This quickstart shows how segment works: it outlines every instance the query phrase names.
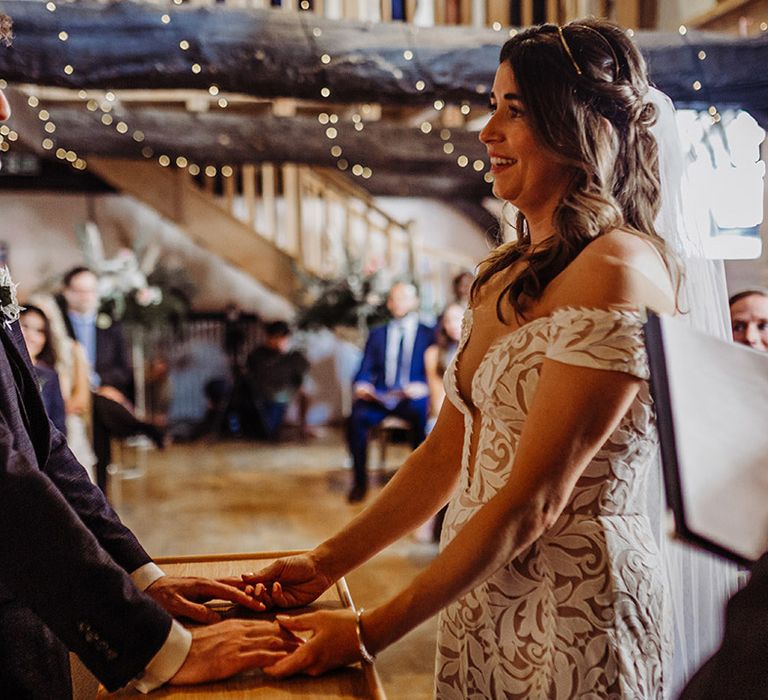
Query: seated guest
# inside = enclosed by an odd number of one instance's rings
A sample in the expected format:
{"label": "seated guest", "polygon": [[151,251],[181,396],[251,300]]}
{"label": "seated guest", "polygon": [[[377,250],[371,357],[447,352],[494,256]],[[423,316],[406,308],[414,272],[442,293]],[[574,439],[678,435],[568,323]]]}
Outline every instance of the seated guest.
{"label": "seated guest", "polygon": [[444,374],[456,351],[461,335],[462,321],[465,307],[456,302],[448,305],[441,314],[437,328],[435,342],[426,349],[424,357],[425,368],[430,398],[428,428],[430,429],[437,417],[445,397]]}
{"label": "seated guest", "polygon": [[20,324],[24,340],[32,362],[36,378],[39,384],[44,407],[48,416],[59,431],[66,435],[66,422],[64,401],[60,387],[58,375],[55,369],[56,359],[51,337],[50,325],[46,316],[42,310],[35,306],[29,305],[20,312]]}
{"label": "seated guest", "polygon": [[412,446],[416,447],[424,440],[429,400],[424,360],[425,351],[434,342],[434,330],[419,322],[417,311],[419,299],[414,285],[400,282],[394,285],[388,294],[387,307],[392,317],[390,322],[371,331],[366,344],[360,368],[355,378],[354,389],[355,399],[348,425],[348,446],[353,459],[354,484],[348,495],[349,502],[361,501],[367,493],[367,457],[368,431],[389,416],[396,416],[406,420],[412,425]]}
{"label": "seated guest", "polygon": [[733,336],[734,341],[748,346],[760,351],[768,351],[768,291],[756,288],[743,291],[734,295],[729,299],[729,303]]}
{"label": "seated guest", "polygon": [[83,346],[69,335],[60,309],[52,295],[37,293],[30,297],[29,302],[42,310],[47,317],[50,329],[52,344],[56,359],[55,369],[58,375],[66,413],[66,426],[67,444],[77,459],[85,468],[92,481],[96,481],[95,465],[96,457],[93,451],[90,429],[92,406],[90,387],[90,368]]}
{"label": "seated guest", "polygon": [[466,308],[469,304],[471,289],[474,279],[474,274],[466,269],[454,277],[452,281],[452,287],[454,295],[454,302]]}
{"label": "seated guest", "polygon": [[111,448],[110,441],[112,437],[123,438],[139,434],[147,435],[161,448],[164,444],[164,433],[158,428],[135,417],[129,398],[132,374],[121,324],[99,311],[98,278],[88,267],[78,266],[64,275],[62,295],[58,298],[70,335],[83,345],[91,368],[90,380],[93,400],[93,442],[97,460],[97,483],[104,491],[106,484],[107,468],[111,460]]}
{"label": "seated guest", "polygon": [[[304,354],[297,350],[290,350],[291,332],[289,325],[284,321],[279,320],[266,324],[265,329],[266,336],[264,342],[250,353],[246,361],[246,374],[251,404],[255,412],[255,436],[271,440],[278,439],[287,408],[295,396],[299,395],[309,363]],[[300,400],[300,419],[302,431],[306,431],[306,415],[307,401]]]}

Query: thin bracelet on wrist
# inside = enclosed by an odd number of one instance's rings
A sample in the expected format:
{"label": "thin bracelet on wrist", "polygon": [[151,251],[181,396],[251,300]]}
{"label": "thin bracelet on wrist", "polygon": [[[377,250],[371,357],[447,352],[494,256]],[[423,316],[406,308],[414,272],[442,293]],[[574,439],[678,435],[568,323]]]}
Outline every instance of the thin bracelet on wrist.
{"label": "thin bracelet on wrist", "polygon": [[365,645],[362,637],[361,622],[361,618],[364,611],[364,607],[359,609],[355,609],[355,627],[358,644],[358,650],[360,653],[363,660],[369,664],[373,664],[375,660],[375,655],[370,652]]}

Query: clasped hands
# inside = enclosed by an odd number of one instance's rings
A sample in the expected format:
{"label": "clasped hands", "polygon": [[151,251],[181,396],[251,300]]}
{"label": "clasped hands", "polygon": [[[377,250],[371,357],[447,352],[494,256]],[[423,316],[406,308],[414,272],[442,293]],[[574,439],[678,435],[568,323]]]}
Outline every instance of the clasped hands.
{"label": "clasped hands", "polygon": [[[308,639],[297,645],[292,652],[263,669],[266,674],[278,678],[286,677],[300,673],[315,676],[329,670],[362,660],[357,637],[355,613],[350,610],[333,611],[320,611],[294,616],[277,615],[277,622],[285,633]],[[288,608],[304,606],[314,601],[334,583],[333,579],[323,572],[310,553],[278,560],[259,572],[243,574],[241,578],[223,579],[224,583],[246,590],[258,591],[259,601],[271,608]]]}
{"label": "clasped hands", "polygon": [[168,682],[173,685],[199,683],[223,679],[249,669],[273,666],[299,647],[301,639],[277,623],[264,620],[233,620],[221,621],[220,615],[203,604],[206,600],[220,599],[239,604],[255,612],[263,612],[267,606],[261,599],[265,589],[263,585],[232,586],[225,582],[195,577],[177,577],[163,576],[148,586],[145,592],[174,617],[185,617],[207,626],[192,629],[192,644],[183,665]]}

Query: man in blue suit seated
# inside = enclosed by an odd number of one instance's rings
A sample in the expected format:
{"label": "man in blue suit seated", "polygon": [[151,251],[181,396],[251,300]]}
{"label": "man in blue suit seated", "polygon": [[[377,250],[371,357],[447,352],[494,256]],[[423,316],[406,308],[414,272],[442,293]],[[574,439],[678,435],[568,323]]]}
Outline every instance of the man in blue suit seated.
{"label": "man in blue suit seated", "polygon": [[349,502],[358,502],[366,496],[368,483],[367,464],[368,431],[389,416],[396,416],[404,419],[412,425],[412,444],[415,449],[423,440],[428,410],[428,389],[424,363],[424,352],[434,341],[434,329],[419,322],[417,310],[419,301],[416,289],[412,284],[401,282],[394,285],[388,294],[387,306],[393,319],[385,325],[372,329],[368,338],[360,368],[355,378],[354,389],[355,398],[348,426],[348,445],[353,460],[354,484],[348,495]]}

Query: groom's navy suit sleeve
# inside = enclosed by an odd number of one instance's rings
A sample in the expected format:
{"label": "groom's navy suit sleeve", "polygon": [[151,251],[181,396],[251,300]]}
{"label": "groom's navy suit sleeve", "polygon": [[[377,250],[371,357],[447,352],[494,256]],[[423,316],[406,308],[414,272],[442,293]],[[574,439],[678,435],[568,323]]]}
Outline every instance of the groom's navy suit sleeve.
{"label": "groom's navy suit sleeve", "polygon": [[151,560],[131,532],[123,524],[67,448],[63,436],[47,421],[17,325],[1,329],[0,366],[0,597],[17,599],[31,609],[91,670],[109,690],[119,688],[139,674],[163,644],[171,627],[171,617],[147,596],[136,589],[127,573]]}

